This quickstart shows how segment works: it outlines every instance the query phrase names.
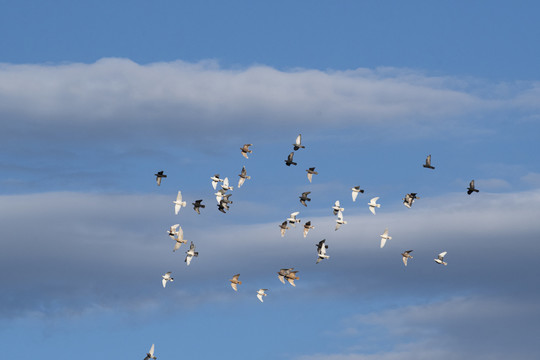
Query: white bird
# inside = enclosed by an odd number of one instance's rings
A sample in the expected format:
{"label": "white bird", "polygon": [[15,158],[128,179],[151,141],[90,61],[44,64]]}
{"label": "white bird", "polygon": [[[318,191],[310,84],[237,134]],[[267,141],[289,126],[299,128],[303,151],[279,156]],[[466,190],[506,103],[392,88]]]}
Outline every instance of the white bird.
{"label": "white bird", "polygon": [[302,146],[301,143],[301,134],[299,134],[296,139],[294,145],[293,143],[294,149],[294,151],[299,150],[301,148],[305,148],[305,146]]}
{"label": "white bird", "polygon": [[267,289],[259,289],[257,292],[257,297],[262,303],[263,301],[263,296],[267,296],[268,295],[264,292],[269,290]]}
{"label": "white bird", "polygon": [[231,186],[229,186],[229,182],[228,177],[226,177],[223,182],[223,184],[221,184],[222,189],[226,191],[229,190],[233,191],[233,187]]}
{"label": "white bird", "polygon": [[152,344],[152,345],[149,352],[147,353],[145,358],[144,359],[144,360],[155,359],[153,360],[157,359],[154,355],[154,344]]}
{"label": "white bird", "polygon": [[179,249],[181,245],[187,243],[187,242],[186,238],[185,240],[183,234],[183,230],[180,226],[177,232],[177,237],[175,240],[176,242],[172,252],[174,252]]}
{"label": "white bird", "polygon": [[177,215],[181,208],[182,207],[186,207],[186,201],[182,201],[182,196],[181,191],[178,191],[177,199],[174,201],[173,202],[175,205],[175,214]]}
{"label": "white bird", "polygon": [[322,239],[318,244],[316,244],[318,256],[316,263],[317,265],[321,260],[329,258],[329,255],[326,255],[326,250],[328,247],[328,245],[325,245],[325,243],[326,239]]}
{"label": "white bird", "polygon": [[336,215],[339,213],[337,212],[345,211],[343,210],[345,209],[340,207],[340,203],[339,200],[337,200],[332,208],[333,210],[334,215]]}
{"label": "white bird", "polygon": [[162,282],[163,288],[165,288],[167,283],[167,282],[171,281],[170,282],[174,281],[174,278],[171,277],[171,272],[167,272],[166,274],[162,275]]}
{"label": "white bird", "polygon": [[402,255],[402,259],[405,266],[407,266],[407,262],[408,258],[412,259],[413,257],[409,254],[414,250],[409,250],[405,251],[405,252],[400,255]]}
{"label": "white bird", "polygon": [[198,257],[198,252],[195,252],[195,246],[193,242],[191,242],[190,247],[190,249],[185,253],[187,254],[185,260],[185,261],[188,267],[193,257]]}
{"label": "white bird", "polygon": [[391,240],[393,238],[390,236],[388,236],[388,229],[385,229],[384,233],[381,236],[380,234],[381,239],[380,248],[383,248],[385,245],[387,240]]}
{"label": "white bird", "polygon": [[174,240],[175,240],[175,237],[178,236],[178,233],[177,228],[181,225],[177,224],[174,224],[176,225],[172,225],[168,231],[167,231],[169,236]]}
{"label": "white bird", "polygon": [[[240,178],[238,184],[238,188],[240,188],[244,183],[246,179],[251,179],[251,177],[247,175],[247,172],[245,167],[244,165],[241,172],[242,173],[238,175]],[[232,188],[231,189],[232,191]]]}
{"label": "white bird", "polygon": [[372,198],[368,204],[369,206],[370,211],[375,215],[376,214],[375,209],[375,207],[380,208],[381,205],[376,203],[379,198],[380,197],[374,197],[376,198]]}
{"label": "white bird", "polygon": [[232,279],[228,280],[231,282],[231,286],[234,291],[237,291],[237,285],[242,284],[242,281],[238,281],[240,274],[235,274]]}
{"label": "white bird", "polygon": [[357,197],[359,193],[364,193],[364,190],[360,189],[360,186],[356,186],[352,188],[351,187],[352,193],[352,198],[353,202],[355,202]]}
{"label": "white bird", "polygon": [[215,174],[212,178],[211,176],[212,184],[213,187],[215,191],[216,189],[216,185],[217,187],[218,182],[224,182],[222,181],[224,180],[219,178],[219,174]]}
{"label": "white bird", "polygon": [[447,251],[443,252],[439,254],[437,259],[434,259],[435,262],[439,264],[443,264],[445,266],[448,264],[442,260],[444,260],[444,256],[446,256],[447,252],[445,252]]}
{"label": "white bird", "polygon": [[304,224],[304,228],[303,233],[304,238],[306,237],[309,231],[309,230],[314,228],[315,227],[311,225],[311,221],[308,221]]}
{"label": "white bird", "polygon": [[348,222],[343,219],[343,215],[341,211],[339,211],[337,215],[338,217],[336,221],[336,225],[335,230],[336,231],[342,226],[340,225],[347,224],[347,223]]}
{"label": "white bird", "polygon": [[288,223],[290,223],[294,228],[296,225],[297,222],[298,224],[301,220],[296,218],[296,216],[300,213],[298,212],[294,212],[292,213],[291,213],[289,218],[287,218]]}

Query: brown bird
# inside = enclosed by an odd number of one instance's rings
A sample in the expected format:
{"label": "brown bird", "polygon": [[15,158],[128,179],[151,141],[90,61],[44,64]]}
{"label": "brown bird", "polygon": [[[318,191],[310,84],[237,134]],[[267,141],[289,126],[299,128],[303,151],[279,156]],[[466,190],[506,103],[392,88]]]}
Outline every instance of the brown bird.
{"label": "brown bird", "polygon": [[247,153],[253,153],[251,152],[253,151],[248,148],[254,144],[244,144],[244,145],[241,149],[240,147],[243,156],[247,159],[248,158]]}
{"label": "brown bird", "polygon": [[232,279],[228,280],[231,282],[231,286],[233,289],[233,290],[237,291],[237,286],[238,284],[242,284],[242,281],[239,281],[238,279],[240,275],[241,274],[235,274]]}
{"label": "brown bird", "polygon": [[402,259],[405,266],[407,266],[407,262],[408,258],[414,258],[409,254],[414,250],[409,250],[405,251],[405,252],[400,255],[402,255]]}

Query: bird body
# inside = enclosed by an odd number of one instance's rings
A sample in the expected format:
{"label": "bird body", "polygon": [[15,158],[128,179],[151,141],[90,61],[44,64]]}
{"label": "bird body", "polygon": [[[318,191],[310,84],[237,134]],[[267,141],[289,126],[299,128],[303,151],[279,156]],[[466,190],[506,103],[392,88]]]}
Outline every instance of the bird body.
{"label": "bird body", "polygon": [[267,289],[259,289],[257,292],[257,297],[261,302],[265,302],[263,300],[263,296],[267,296],[268,295],[264,292],[269,290]]}
{"label": "bird body", "polygon": [[198,200],[196,200],[193,204],[192,202],[193,208],[198,214],[200,214],[200,208],[205,208],[205,205],[202,204],[202,199]]}
{"label": "bird body", "polygon": [[317,265],[321,260],[329,258],[329,255],[326,255],[326,250],[328,247],[328,245],[325,245],[326,238],[320,241],[320,242],[316,244],[318,256],[316,263]]}
{"label": "bird body", "polygon": [[406,194],[405,198],[401,199],[403,200],[403,204],[408,208],[411,208],[412,205],[415,200],[415,199],[419,199],[421,198],[417,196],[417,193],[408,193],[410,194]]}
{"label": "bird body", "polygon": [[287,220],[285,221],[280,225],[279,226],[281,230],[280,229],[281,233],[281,237],[284,237],[285,233],[285,231],[289,229],[288,225],[287,227],[288,222]]}
{"label": "bird body", "polygon": [[178,236],[178,232],[177,228],[181,225],[178,224],[174,224],[176,225],[172,225],[168,231],[168,235],[173,239],[175,239],[176,236]]}
{"label": "bird body", "polygon": [[177,198],[173,203],[175,204],[175,214],[177,215],[181,208],[182,207],[186,207],[186,201],[182,201],[182,196],[181,191],[178,191]]}
{"label": "bird body", "polygon": [[185,260],[185,261],[188,267],[193,257],[198,257],[198,252],[195,252],[195,246],[193,242],[191,242],[190,247],[190,249],[185,253],[187,254]]}
{"label": "bird body", "polygon": [[187,243],[187,241],[183,236],[183,231],[181,227],[180,226],[177,232],[177,237],[175,240],[176,242],[172,252],[174,252],[179,249],[181,245]]}
{"label": "bird body", "polygon": [[144,360],[155,359],[153,360],[157,359],[154,355],[154,344],[152,344],[151,348],[144,359]]}
{"label": "bird body", "polygon": [[247,172],[245,167],[244,165],[241,171],[241,174],[237,175],[240,177],[238,184],[238,188],[240,188],[244,183],[246,179],[251,179],[251,177],[247,175]]}
{"label": "bird body", "polygon": [[291,213],[289,218],[287,218],[288,223],[290,223],[294,228],[296,225],[297,222],[298,224],[301,220],[296,218],[296,216],[300,213],[298,212],[294,212],[292,213]]}
{"label": "bird body", "polygon": [[382,249],[385,245],[387,240],[391,240],[392,238],[392,237],[388,235],[388,229],[385,229],[384,233],[381,236],[380,234],[381,240],[380,246]]}
{"label": "bird body", "polygon": [[226,191],[229,190],[233,191],[233,187],[231,186],[229,186],[229,182],[228,177],[226,177],[221,185],[222,189]]}
{"label": "bird body", "polygon": [[376,198],[372,198],[368,204],[369,206],[370,211],[375,215],[376,214],[375,210],[376,206],[378,208],[380,208],[381,205],[376,203],[379,198],[380,197],[374,197]]}
{"label": "bird body", "polygon": [[351,187],[352,193],[352,198],[353,202],[355,202],[357,197],[359,193],[364,193],[364,190],[361,189],[360,186],[356,186],[352,188]]}
{"label": "bird body", "polygon": [[223,179],[221,179],[219,174],[215,174],[212,178],[211,176],[212,184],[213,187],[215,191],[217,186],[217,185],[219,182],[223,182]]}
{"label": "bird body", "polygon": [[340,204],[339,200],[337,200],[332,208],[333,210],[334,215],[336,215],[340,212],[344,211],[344,208],[341,207]]}

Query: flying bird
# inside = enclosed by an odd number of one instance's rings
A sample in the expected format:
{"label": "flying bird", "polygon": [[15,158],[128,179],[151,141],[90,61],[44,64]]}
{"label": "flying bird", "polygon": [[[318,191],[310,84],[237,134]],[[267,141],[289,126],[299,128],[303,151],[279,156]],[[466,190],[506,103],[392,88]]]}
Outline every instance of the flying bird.
{"label": "flying bird", "polygon": [[156,178],[157,185],[160,186],[162,178],[166,178],[168,176],[164,174],[164,171],[160,171],[155,174]]}
{"label": "flying bird", "polygon": [[311,221],[307,221],[304,225],[303,235],[305,239],[305,237],[306,237],[309,231],[309,230],[314,228],[314,226],[311,226]]}
{"label": "flying bird", "polygon": [[178,234],[177,228],[181,225],[177,224],[174,224],[176,225],[172,225],[168,231],[168,235],[174,240],[176,235],[177,237],[179,233]]}
{"label": "flying bird", "polygon": [[217,187],[218,182],[223,182],[223,179],[220,179],[219,174],[215,174],[212,178],[211,176],[212,184],[213,187],[215,191],[216,189],[216,185]]}
{"label": "flying bird", "polygon": [[369,206],[370,211],[375,215],[376,214],[375,209],[375,207],[380,208],[381,205],[376,203],[379,198],[380,197],[374,197],[376,198],[372,198],[368,204]]}
{"label": "flying bird", "polygon": [[291,213],[289,218],[287,218],[287,220],[294,228],[296,225],[297,222],[298,224],[301,220],[296,218],[296,216],[300,213],[298,212],[295,212]]}
{"label": "flying bird", "polygon": [[475,184],[474,180],[471,180],[469,187],[466,189],[468,190],[467,193],[469,195],[473,193],[474,192],[479,192],[479,190],[475,188]]}
{"label": "flying bird", "polygon": [[229,182],[228,177],[226,177],[221,185],[222,189],[226,191],[229,190],[233,191],[233,187],[231,186],[229,186]]}
{"label": "flying bird", "polygon": [[392,237],[388,235],[388,229],[385,229],[384,233],[381,236],[380,234],[381,239],[380,248],[383,248],[385,245],[387,240],[391,240],[392,238]]}
{"label": "flying bird", "polygon": [[408,208],[411,208],[412,205],[415,200],[415,199],[419,199],[421,198],[417,196],[417,193],[408,193],[410,194],[406,194],[405,198],[401,199],[403,200],[403,204]]}
{"label": "flying bird", "polygon": [[301,196],[299,196],[300,200],[300,201],[303,205],[307,207],[306,201],[311,201],[311,199],[307,196],[312,192],[303,192]]}
{"label": "flying bird", "polygon": [[293,143],[294,151],[300,150],[298,149],[302,148],[305,148],[305,146],[301,145],[301,134],[299,134],[296,139],[294,145]]}
{"label": "flying bird", "polygon": [[278,273],[278,278],[284,285],[285,283],[285,276],[291,272],[295,268],[289,268],[287,269],[280,269]]}
{"label": "flying bird", "polygon": [[205,205],[202,204],[202,199],[198,200],[191,204],[195,207],[192,208],[199,214],[200,214],[200,208],[205,208]]}
{"label": "flying bird", "polygon": [[166,274],[162,275],[162,282],[163,288],[165,288],[168,281],[173,282],[174,280],[175,279],[171,277],[171,272],[167,272]]}
{"label": "flying bird", "polygon": [[251,177],[247,175],[247,171],[246,170],[244,165],[241,171],[241,174],[237,175],[240,177],[238,184],[238,188],[240,188],[244,183],[246,179],[251,179]]}
{"label": "flying bird", "polygon": [[281,225],[278,226],[282,229],[280,230],[281,232],[281,237],[284,237],[285,233],[285,231],[289,229],[288,225],[287,227],[288,221],[284,221]]}
{"label": "flying bird", "polygon": [[353,202],[357,200],[356,199],[359,193],[364,193],[364,190],[361,189],[360,186],[356,186],[352,188],[351,187],[352,192],[352,196]]}
{"label": "flying bird", "polygon": [[315,167],[311,167],[313,168],[310,168],[306,170],[308,179],[311,184],[312,181],[312,176],[314,175],[318,175],[318,172],[315,171]]}
{"label": "flying bird", "polygon": [[347,223],[348,222],[343,219],[343,215],[341,211],[339,211],[337,215],[338,217],[336,221],[336,225],[335,230],[336,231],[342,226],[340,225],[347,224]]}
{"label": "flying bird", "polygon": [[188,243],[186,239],[184,239],[183,231],[181,227],[180,226],[177,232],[177,237],[175,240],[176,242],[172,252],[174,252],[180,248],[182,244]]}
{"label": "flying bird", "polygon": [[344,210],[345,209],[340,207],[340,203],[339,200],[337,200],[332,208],[333,210],[334,215],[337,215],[339,212],[344,211]]}
{"label": "flying bird", "polygon": [[403,262],[406,267],[407,265],[407,261],[410,257],[410,259],[414,258],[409,254],[414,250],[408,250],[403,253],[401,253]]}
{"label": "flying bird", "polygon": [[436,168],[431,165],[431,155],[428,155],[426,159],[425,165],[424,163],[423,166],[425,168],[434,169]]}
{"label": "flying bird", "polygon": [[263,296],[267,296],[268,295],[264,292],[269,290],[267,289],[259,289],[257,292],[257,297],[261,302],[265,302],[263,300]]}
{"label": "flying bird", "polygon": [[238,279],[240,275],[241,274],[235,274],[232,279],[228,280],[231,282],[231,286],[234,291],[237,291],[237,285],[242,284],[242,281],[239,281]]}
{"label": "flying bird", "polygon": [[182,207],[186,207],[186,201],[182,201],[182,196],[181,191],[178,191],[177,198],[173,203],[175,204],[175,208],[174,208],[176,216]]}
{"label": "flying bird", "polygon": [[445,252],[447,251],[443,252],[439,254],[437,259],[434,259],[435,262],[439,264],[441,264],[445,266],[448,264],[442,260],[444,260],[444,256],[446,256],[447,252]]}
{"label": "flying bird", "polygon": [[244,145],[241,149],[240,147],[243,156],[247,159],[248,159],[247,153],[253,153],[251,152],[253,151],[248,148],[254,144],[244,144]]}
{"label": "flying bird", "polygon": [[298,280],[300,278],[295,275],[299,271],[294,271],[293,272],[294,268],[289,268],[291,269],[281,269],[279,273],[278,271],[278,276],[279,280],[283,283],[285,283],[284,280],[285,279],[294,287],[296,286],[294,282],[294,280]]}
{"label": "flying bird", "polygon": [[185,253],[187,254],[185,260],[185,261],[188,267],[193,257],[198,257],[198,252],[195,252],[195,246],[193,242],[191,242],[190,247],[190,249]]}
{"label": "flying bird", "polygon": [[316,263],[317,265],[321,260],[329,258],[329,255],[326,255],[326,250],[328,247],[328,245],[325,245],[325,243],[326,239],[322,239],[318,244],[316,244],[318,256]]}
{"label": "flying bird", "polygon": [[155,359],[153,360],[157,359],[154,355],[154,344],[152,344],[152,345],[148,353],[147,353],[145,358],[144,359],[144,360]]}
{"label": "flying bird", "polygon": [[297,163],[293,161],[294,152],[291,152],[288,156],[287,160],[284,160],[286,165],[288,166],[292,165],[291,164],[296,166],[297,164]]}

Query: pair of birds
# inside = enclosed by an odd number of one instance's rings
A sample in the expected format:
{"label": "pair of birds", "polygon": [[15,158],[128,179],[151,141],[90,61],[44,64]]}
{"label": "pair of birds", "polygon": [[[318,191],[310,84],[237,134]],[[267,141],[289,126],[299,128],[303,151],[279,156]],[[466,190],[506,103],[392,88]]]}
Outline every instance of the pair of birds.
{"label": "pair of birds", "polygon": [[173,253],[174,252],[179,249],[181,245],[187,243],[187,240],[184,239],[183,229],[181,228],[179,224],[176,224],[171,226],[168,232],[168,234],[174,241],[175,239],[175,245],[173,249]]}
{"label": "pair of birds", "polygon": [[[436,259],[434,259],[435,262],[442,265],[447,266],[447,264],[448,263],[444,262],[444,257],[446,256],[447,252],[445,251],[441,253],[440,253]],[[414,250],[408,250],[401,254],[404,265],[407,266],[407,260],[414,258],[409,254]]]}
{"label": "pair of birds", "polygon": [[[289,218],[287,218],[280,226],[279,224],[281,235],[281,237],[284,237],[285,233],[285,231],[289,229],[288,224],[290,224],[294,227],[296,227],[296,223],[302,222],[301,221],[301,220],[296,218],[296,216],[300,213],[298,212],[295,212],[291,213]],[[309,230],[314,228],[315,227],[311,225],[311,221],[307,221],[303,226],[303,234],[304,238],[307,237]]]}
{"label": "pair of birds", "polygon": [[347,224],[347,220],[346,222],[343,217],[343,213],[342,213],[345,209],[341,207],[340,202],[339,200],[335,201],[333,208],[332,206],[334,215],[337,215],[335,230],[336,232],[342,225]]}
{"label": "pair of birds", "polygon": [[278,277],[278,278],[284,285],[286,280],[294,287],[296,286],[294,282],[294,280],[298,280],[300,278],[299,277],[295,275],[300,271],[294,270],[294,268],[289,268],[287,269],[280,269],[278,273],[277,271]]}
{"label": "pair of birds", "polygon": [[[296,139],[294,144],[293,145],[293,150],[295,150],[288,155],[288,158],[284,161],[287,166],[294,165],[296,166],[297,164],[294,160],[294,151],[295,151],[299,150],[300,148],[304,148],[306,147],[301,144],[301,134],[299,134]],[[311,183],[311,179],[310,175],[316,174],[315,172],[309,173],[309,170],[305,170],[308,171],[308,180],[309,178]],[[309,168],[313,171],[314,171],[315,168]]]}
{"label": "pair of birds", "polygon": [[[467,189],[467,194],[470,195],[474,192],[479,192],[479,190],[475,188],[474,180],[473,179],[470,183],[468,188]],[[431,165],[431,155],[428,155],[424,164],[423,165],[424,168],[434,169],[436,168]]]}
{"label": "pair of birds", "polygon": [[[182,207],[186,207],[187,206],[187,202],[183,200],[181,191],[178,191],[177,197],[175,201],[173,201],[175,214],[178,215],[179,212]],[[200,213],[200,209],[205,207],[206,206],[202,204],[203,199],[199,199],[192,203],[194,211],[196,211],[199,215]]]}
{"label": "pair of birds", "polygon": [[325,244],[326,239],[324,239],[320,241],[320,242],[316,244],[318,257],[317,256],[316,264],[318,264],[321,260],[329,258],[329,255],[326,254],[326,249],[328,249],[328,245]]}
{"label": "pair of birds", "polygon": [[408,208],[411,208],[412,205],[415,200],[415,199],[419,199],[421,198],[417,196],[417,193],[408,193],[410,194],[406,194],[405,198],[401,199],[403,200],[403,204]]}

